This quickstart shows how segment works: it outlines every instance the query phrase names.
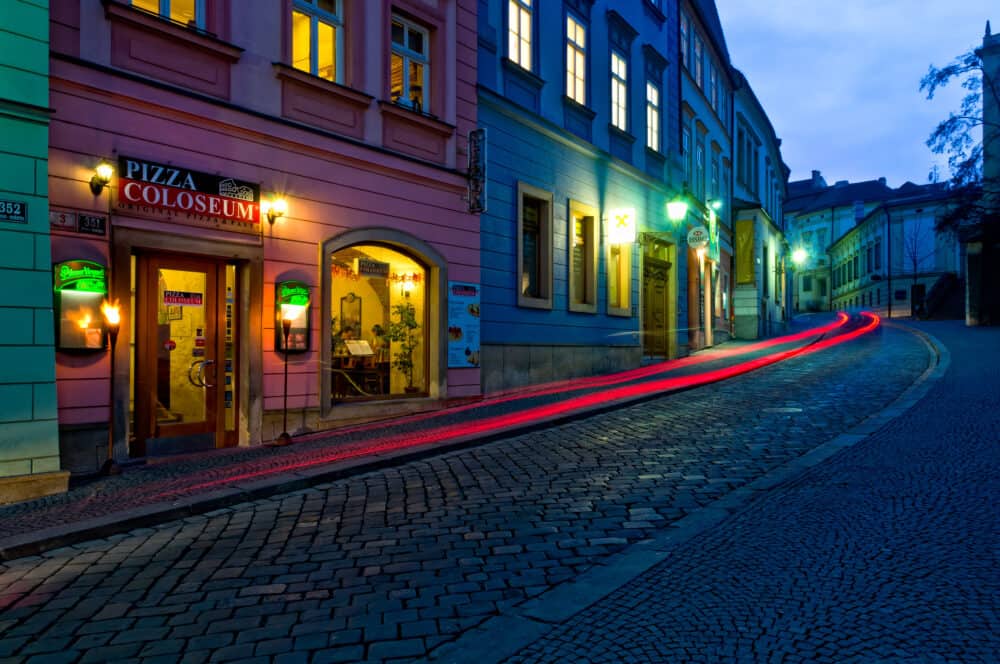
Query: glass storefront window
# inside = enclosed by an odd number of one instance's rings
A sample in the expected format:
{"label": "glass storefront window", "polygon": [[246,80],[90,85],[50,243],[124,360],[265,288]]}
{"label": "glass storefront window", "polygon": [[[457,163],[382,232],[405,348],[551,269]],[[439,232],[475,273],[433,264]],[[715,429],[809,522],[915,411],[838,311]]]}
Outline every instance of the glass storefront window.
{"label": "glass storefront window", "polygon": [[331,393],[334,401],[384,398],[399,395],[423,395],[427,393],[426,304],[427,272],[423,265],[404,253],[379,245],[357,245],[332,253],[330,302],[331,322]]}

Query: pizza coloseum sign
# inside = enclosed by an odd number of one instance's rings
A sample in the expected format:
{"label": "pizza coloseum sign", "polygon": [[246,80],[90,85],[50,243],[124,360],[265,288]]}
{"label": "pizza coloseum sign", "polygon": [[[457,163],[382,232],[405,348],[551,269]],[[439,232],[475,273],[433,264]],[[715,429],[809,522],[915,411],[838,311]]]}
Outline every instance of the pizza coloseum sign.
{"label": "pizza coloseum sign", "polygon": [[118,208],[135,211],[158,217],[167,217],[172,221],[202,225],[228,226],[234,230],[258,232],[261,218],[259,185],[140,159],[121,156],[119,162]]}

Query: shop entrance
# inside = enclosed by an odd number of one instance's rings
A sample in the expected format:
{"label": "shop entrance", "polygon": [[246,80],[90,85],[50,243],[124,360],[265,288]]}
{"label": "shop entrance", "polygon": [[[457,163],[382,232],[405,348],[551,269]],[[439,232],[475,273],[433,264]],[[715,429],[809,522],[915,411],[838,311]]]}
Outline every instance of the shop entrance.
{"label": "shop entrance", "polygon": [[144,255],[133,258],[133,315],[135,345],[132,350],[133,441],[130,447],[132,456],[152,456],[217,448],[236,444],[237,394],[238,339],[236,265],[217,259],[166,255]]}
{"label": "shop entrance", "polygon": [[643,354],[649,357],[657,357],[666,358],[670,357],[670,344],[671,338],[669,304],[669,273],[672,263],[646,255],[643,261],[643,306],[642,315],[643,337]]}

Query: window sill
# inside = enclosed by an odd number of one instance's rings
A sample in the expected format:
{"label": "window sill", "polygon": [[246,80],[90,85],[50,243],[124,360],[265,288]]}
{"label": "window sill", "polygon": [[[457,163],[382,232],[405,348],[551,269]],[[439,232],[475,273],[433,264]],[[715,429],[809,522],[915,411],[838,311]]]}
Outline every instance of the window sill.
{"label": "window sill", "polygon": [[608,127],[609,133],[613,139],[624,141],[631,145],[635,143],[636,137],[630,133],[621,129],[614,125],[609,123]]}
{"label": "window sill", "polygon": [[622,308],[608,306],[607,315],[610,316],[626,318],[632,318],[632,313],[630,308]]}
{"label": "window sill", "polygon": [[444,165],[449,163],[449,142],[456,133],[455,127],[432,116],[412,110],[389,101],[381,100],[378,102],[382,119],[382,139],[383,147],[438,164]]}
{"label": "window sill", "polygon": [[361,107],[369,106],[374,97],[344,85],[318,77],[295,68],[284,63],[274,62],[272,65],[278,78],[285,80],[292,80],[297,83],[328,94],[333,95],[342,101]]}
{"label": "window sill", "polygon": [[103,0],[106,17],[113,22],[128,24],[155,33],[165,33],[171,40],[185,43],[213,53],[235,62],[239,60],[244,49],[228,43],[207,32],[197,28],[189,28],[164,18],[156,16],[114,0]]}
{"label": "window sill", "polygon": [[597,304],[581,304],[569,303],[569,311],[574,313],[591,314],[597,314]]}
{"label": "window sill", "polygon": [[276,77],[281,81],[281,112],[284,117],[358,139],[363,139],[365,134],[365,117],[374,97],[348,87],[303,72],[283,63],[272,63]]}
{"label": "window sill", "polygon": [[552,300],[550,299],[536,298],[525,296],[519,294],[517,300],[517,307],[545,310],[552,310]]}
{"label": "window sill", "polygon": [[382,100],[379,104],[382,114],[402,119],[417,124],[426,129],[437,133],[444,136],[449,136],[454,133],[456,128],[452,125],[440,120],[435,116],[408,108],[408,107],[388,101]]}

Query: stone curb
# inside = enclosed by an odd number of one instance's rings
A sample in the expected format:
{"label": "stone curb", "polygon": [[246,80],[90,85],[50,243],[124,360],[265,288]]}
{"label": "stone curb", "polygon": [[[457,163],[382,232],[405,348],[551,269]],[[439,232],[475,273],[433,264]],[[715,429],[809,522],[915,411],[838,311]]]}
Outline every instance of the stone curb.
{"label": "stone curb", "polygon": [[505,660],[572,617],[633,580],[669,556],[677,547],[746,508],[758,496],[799,477],[804,471],[818,465],[843,449],[858,444],[918,403],[950,367],[950,352],[938,339],[923,331],[890,321],[889,326],[914,334],[927,346],[932,363],[899,397],[881,411],[870,416],[847,432],[841,434],[704,507],[697,509],[647,540],[640,541],[588,570],[573,580],[565,582],[535,598],[528,600],[506,614],[489,618],[454,641],[445,644],[430,653],[430,661],[453,662],[475,661],[479,664],[488,664]]}
{"label": "stone curb", "polygon": [[[237,504],[309,488],[313,486],[434,456],[533,432],[654,400],[670,394],[679,393],[721,381],[717,380],[698,385],[682,387],[665,392],[639,395],[606,402],[579,410],[497,430],[486,434],[474,434],[389,452],[382,452],[338,462],[331,466],[321,466],[273,475],[263,479],[235,483],[216,491],[174,499],[169,503],[153,504],[0,539],[0,561],[7,561],[73,545],[92,539],[102,538],[139,528],[157,525],[167,521],[198,515]],[[816,341],[812,340],[800,346],[804,349]]]}

